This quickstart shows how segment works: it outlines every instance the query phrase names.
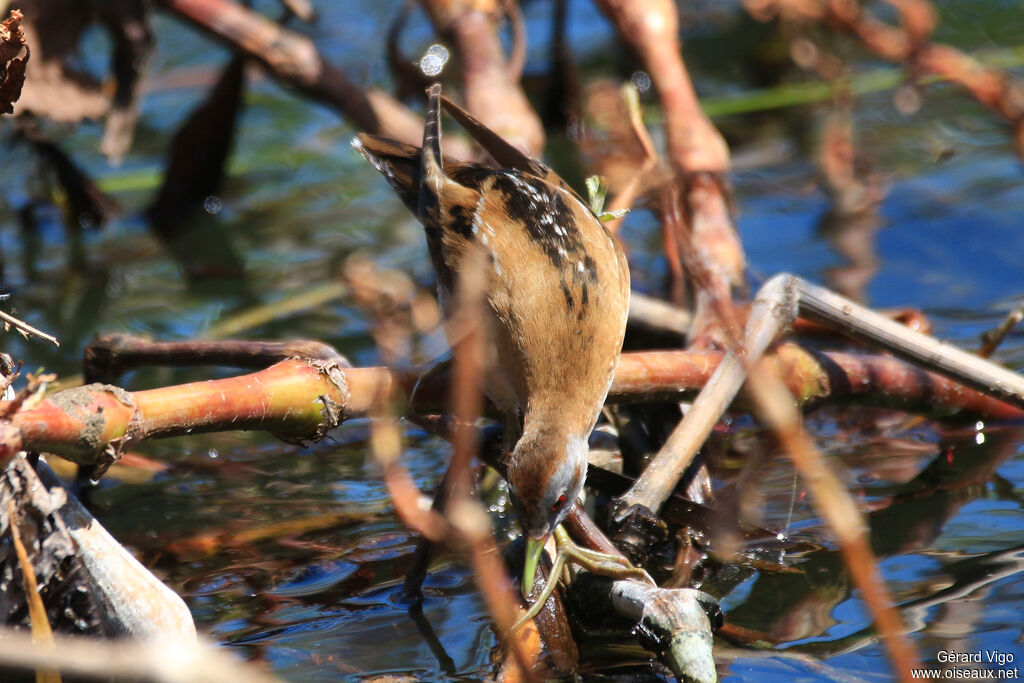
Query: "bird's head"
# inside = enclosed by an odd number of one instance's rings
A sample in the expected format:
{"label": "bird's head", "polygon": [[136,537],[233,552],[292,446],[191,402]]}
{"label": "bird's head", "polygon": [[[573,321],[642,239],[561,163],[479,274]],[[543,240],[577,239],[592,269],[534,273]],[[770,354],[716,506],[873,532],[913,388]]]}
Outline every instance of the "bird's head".
{"label": "bird's head", "polygon": [[520,523],[526,539],[526,557],[522,587],[525,596],[532,588],[539,559],[546,539],[563,520],[580,493],[586,476],[588,447],[585,439],[575,435],[560,435],[556,432],[527,430],[514,449],[508,468],[508,478]]}

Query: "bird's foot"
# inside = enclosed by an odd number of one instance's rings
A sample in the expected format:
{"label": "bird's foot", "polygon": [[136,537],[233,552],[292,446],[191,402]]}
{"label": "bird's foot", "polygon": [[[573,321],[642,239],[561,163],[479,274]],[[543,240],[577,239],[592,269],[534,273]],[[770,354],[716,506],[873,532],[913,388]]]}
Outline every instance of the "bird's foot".
{"label": "bird's foot", "polygon": [[555,558],[544,587],[525,614],[513,625],[511,632],[515,632],[522,626],[536,617],[553,593],[559,578],[569,562],[576,564],[594,574],[615,579],[634,579],[655,586],[655,582],[645,570],[634,566],[624,557],[615,554],[599,552],[582,547],[573,542],[561,524],[553,532],[556,550]]}

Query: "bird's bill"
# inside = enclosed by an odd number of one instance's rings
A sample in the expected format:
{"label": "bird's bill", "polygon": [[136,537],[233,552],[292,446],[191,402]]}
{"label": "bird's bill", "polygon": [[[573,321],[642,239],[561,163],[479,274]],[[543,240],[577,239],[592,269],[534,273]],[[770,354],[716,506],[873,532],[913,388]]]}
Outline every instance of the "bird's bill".
{"label": "bird's bill", "polygon": [[524,598],[528,598],[532,591],[539,562],[542,553],[547,539],[547,535],[540,539],[535,539],[527,535],[526,538],[526,545],[523,577],[521,583],[521,588]]}

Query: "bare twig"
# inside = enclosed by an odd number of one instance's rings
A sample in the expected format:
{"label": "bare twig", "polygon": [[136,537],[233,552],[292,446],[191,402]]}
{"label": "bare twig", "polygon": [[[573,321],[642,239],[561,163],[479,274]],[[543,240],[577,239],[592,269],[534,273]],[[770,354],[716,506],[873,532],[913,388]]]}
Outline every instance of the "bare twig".
{"label": "bare twig", "polygon": [[[454,424],[454,453],[445,478],[444,515],[439,512],[439,506],[427,506],[408,473],[399,463],[400,445],[398,430],[393,418],[381,413],[374,422],[372,442],[374,454],[385,470],[385,478],[398,515],[409,526],[433,541],[443,540],[455,547],[467,547],[477,581],[500,635],[509,633],[519,611],[508,576],[497,552],[489,517],[479,502],[473,499],[471,461],[477,450],[478,438],[475,423],[482,410],[483,398],[477,383],[482,373],[484,332],[480,324],[485,289],[486,255],[482,250],[465,255],[459,278],[454,311],[449,324],[460,341],[456,350],[452,402],[456,420]],[[533,680],[532,663],[537,658],[525,650],[523,638],[513,636],[505,640],[523,678]],[[387,410],[388,402],[381,396],[376,403],[382,410]]]}
{"label": "bare twig", "polygon": [[685,337],[692,323],[692,315],[686,310],[662,300],[633,291],[630,296],[630,303],[628,323],[632,325],[639,325],[647,328],[671,333]]}
{"label": "bare twig", "polygon": [[501,0],[502,9],[511,23],[512,41],[512,51],[509,57],[508,68],[511,79],[516,82],[521,79],[527,55],[527,40],[525,28],[525,20],[521,9],[517,0]]}
{"label": "bare twig", "polygon": [[124,334],[108,334],[95,337],[84,350],[84,373],[86,382],[116,383],[122,374],[140,367],[214,365],[245,368],[264,368],[290,358],[334,362],[347,368],[350,364],[338,351],[326,343],[310,340],[260,341],[212,341],[200,340],[165,342]]}
{"label": "bare twig", "polygon": [[855,583],[859,588],[892,659],[893,666],[902,681],[912,680],[911,670],[921,663],[906,636],[904,626],[882,577],[868,542],[864,520],[843,485],[830,470],[804,430],[791,395],[778,378],[765,364],[748,366],[750,373],[748,386],[757,406],[759,416],[774,430],[813,494],[813,505],[835,533]]}
{"label": "bare twig", "polygon": [[55,336],[46,333],[13,316],[0,310],[0,321],[7,330],[13,328],[26,338],[35,337],[50,342],[59,348],[59,342]]}
{"label": "bare twig", "polygon": [[[725,356],[685,416],[630,490],[619,498],[618,518],[622,520],[633,506],[641,506],[652,511],[657,511],[677,484],[718,420],[732,401],[745,379],[741,361],[734,353]],[[776,291],[781,285],[774,280],[765,285],[754,302],[748,322],[744,351],[750,357],[759,358],[792,319],[777,315],[774,310],[780,295]]]}
{"label": "bare twig", "polygon": [[977,355],[983,358],[989,358],[1006,338],[1015,326],[1024,320],[1024,306],[1016,308],[1008,314],[1000,324],[994,329],[987,332],[983,335],[983,343],[980,349],[978,350]]}

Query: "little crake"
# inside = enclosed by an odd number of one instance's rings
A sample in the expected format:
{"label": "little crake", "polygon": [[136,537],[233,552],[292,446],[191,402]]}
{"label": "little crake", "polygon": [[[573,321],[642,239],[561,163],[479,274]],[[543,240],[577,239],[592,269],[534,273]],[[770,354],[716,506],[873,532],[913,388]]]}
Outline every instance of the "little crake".
{"label": "little crake", "polygon": [[[439,85],[431,86],[422,148],[361,133],[353,143],[357,150],[379,170],[424,226],[443,313],[448,321],[462,267],[471,248],[482,248],[487,257],[486,312],[486,348],[481,388],[507,417],[506,425],[520,434],[509,460],[508,479],[527,541],[527,557],[523,583],[524,593],[530,590],[543,543],[577,500],[586,476],[589,435],[603,406],[620,354],[628,310],[629,274],[625,254],[586,203],[545,165],[523,154],[441,95]],[[441,103],[505,169],[442,159],[440,125]]]}

